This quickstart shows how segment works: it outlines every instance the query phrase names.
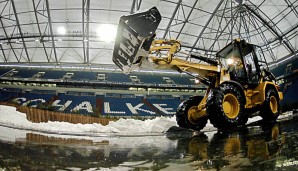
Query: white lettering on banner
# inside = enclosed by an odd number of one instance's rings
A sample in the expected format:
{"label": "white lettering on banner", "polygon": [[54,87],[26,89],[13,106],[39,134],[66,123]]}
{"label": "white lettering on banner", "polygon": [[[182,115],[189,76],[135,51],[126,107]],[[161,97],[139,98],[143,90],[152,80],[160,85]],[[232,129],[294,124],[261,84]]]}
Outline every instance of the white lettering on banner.
{"label": "white lettering on banner", "polygon": [[92,107],[91,103],[87,101],[83,101],[83,102],[76,106],[72,111],[76,111],[85,110],[89,113],[93,113],[92,108]]}
{"label": "white lettering on banner", "polygon": [[16,98],[12,100],[14,102],[18,104],[21,104],[25,102],[26,100],[26,98],[22,97],[20,98]]}
{"label": "white lettering on banner", "polygon": [[130,41],[133,46],[137,46],[135,45],[139,44],[138,41],[139,40],[126,29],[124,29],[123,32],[123,37],[128,38],[126,39],[130,40]]}
{"label": "white lettering on banner", "polygon": [[[103,114],[116,114],[121,115],[130,114],[137,115],[141,112],[146,113],[153,115],[157,113],[148,109],[144,109],[145,104],[144,103],[140,103],[135,105],[132,105],[132,103],[125,103],[126,106],[119,106],[122,104],[112,104],[116,106],[110,106],[110,102],[104,102],[103,107]],[[37,107],[38,102],[39,103],[43,103],[47,102],[43,99],[36,99],[28,100],[27,102],[27,99],[23,97],[19,97],[21,98],[16,98],[12,100],[14,102],[19,104],[23,106],[28,106],[31,104],[35,104],[30,107]],[[85,110],[89,113],[94,113],[93,110],[92,103],[88,101],[83,101],[83,102],[77,105],[77,106],[70,110],[70,111],[74,111]],[[71,100],[66,101],[65,103],[61,103],[61,100],[55,100],[51,105],[55,107],[57,107],[57,111],[59,111],[63,112],[69,107],[72,102]],[[175,111],[170,106],[169,108],[167,104],[152,104],[157,109],[165,114],[172,115],[170,114],[175,114]],[[127,107],[130,112],[128,114],[127,109],[124,110],[124,107]],[[113,107],[114,111],[110,109]],[[118,110],[122,108],[123,110]]]}
{"label": "white lettering on banner", "polygon": [[126,47],[123,43],[120,43],[120,49],[121,49],[127,54],[130,56],[132,56],[135,50],[135,48],[131,45],[129,43]]}
{"label": "white lettering on banner", "polygon": [[59,111],[63,111],[73,102],[69,100],[64,104],[63,105],[57,104],[61,101],[59,100],[55,100],[52,104],[52,106],[61,107],[57,110]]}
{"label": "white lettering on banner", "polygon": [[22,107],[23,106],[28,106],[29,104],[30,107],[37,107],[37,104],[31,106],[30,105],[30,103],[35,102],[41,101],[39,102],[43,103],[47,102],[43,99],[34,99],[32,100],[28,100],[27,102],[23,103]]}
{"label": "white lettering on banner", "polygon": [[127,61],[128,59],[125,55],[120,49],[118,52],[119,57],[120,56]]}
{"label": "white lettering on banner", "polygon": [[168,105],[166,104],[153,104],[157,109],[166,114],[175,114],[175,112],[169,112],[169,110],[173,110],[173,108],[163,108],[162,106],[166,106],[165,107]]}
{"label": "white lettering on banner", "polygon": [[110,105],[109,102],[104,102],[104,113],[113,114],[126,114],[126,112],[124,111],[111,111]]}
{"label": "white lettering on banner", "polygon": [[155,112],[143,109],[139,108],[145,104],[141,103],[135,106],[131,106],[133,105],[130,103],[126,103],[127,106],[130,111],[134,114],[139,114],[137,111],[137,110],[145,112],[154,115],[152,114],[157,114]]}

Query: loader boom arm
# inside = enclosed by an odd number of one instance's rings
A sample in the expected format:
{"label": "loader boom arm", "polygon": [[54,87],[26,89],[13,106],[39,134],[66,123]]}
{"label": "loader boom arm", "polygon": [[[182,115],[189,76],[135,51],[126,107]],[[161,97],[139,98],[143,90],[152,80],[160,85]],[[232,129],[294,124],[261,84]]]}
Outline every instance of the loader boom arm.
{"label": "loader boom arm", "polygon": [[[151,61],[152,63],[156,65],[155,68],[160,69],[171,69],[176,70],[179,72],[187,72],[197,74],[200,76],[205,77],[210,75],[207,74],[217,73],[215,72],[220,72],[220,68],[216,65],[205,64],[190,62],[180,58],[176,57],[175,58],[175,54],[179,52],[180,48],[180,42],[177,40],[154,40],[148,54],[147,60]],[[164,56],[158,55],[155,54],[165,54]]]}
{"label": "loader boom arm", "polygon": [[208,84],[208,77],[220,72],[221,69],[217,61],[194,55],[190,55],[195,59],[205,63],[195,63],[179,57],[175,54],[180,53],[181,44],[180,41],[172,39],[168,40],[162,39],[155,39],[155,32],[160,21],[161,17],[155,6],[148,11],[121,17],[119,22],[117,35],[114,47],[113,57],[113,61],[123,72],[128,74],[132,71],[141,67],[145,68],[166,69],[172,69],[181,72],[185,72],[202,81],[202,83]]}

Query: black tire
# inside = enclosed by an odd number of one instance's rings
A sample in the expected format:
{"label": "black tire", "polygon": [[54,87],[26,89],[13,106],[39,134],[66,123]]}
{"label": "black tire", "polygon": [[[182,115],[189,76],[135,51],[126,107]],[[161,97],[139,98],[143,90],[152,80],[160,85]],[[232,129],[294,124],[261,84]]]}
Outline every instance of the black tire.
{"label": "black tire", "polygon": [[263,119],[263,121],[270,122],[275,122],[277,119],[280,113],[280,109],[279,98],[277,92],[273,89],[271,88],[266,91],[265,100],[262,106],[261,107],[260,111],[260,115]]}
{"label": "black tire", "polygon": [[[210,121],[216,128],[224,130],[235,128],[238,126],[242,126],[245,125],[248,119],[248,116],[245,109],[244,108],[245,102],[245,98],[243,94],[241,89],[236,86],[232,84],[224,83],[226,84],[221,84],[220,86],[213,89],[210,93],[207,99],[207,103],[206,105],[207,109],[207,114]],[[230,108],[230,111],[224,111],[224,104],[225,106],[227,102]],[[227,97],[231,97],[233,103],[230,103],[229,99],[227,99]],[[231,115],[229,114],[232,113]]]}
{"label": "black tire", "polygon": [[198,96],[193,96],[186,100],[181,103],[177,109],[176,114],[176,118],[177,124],[181,127],[198,131],[205,127],[208,118],[206,117],[202,117],[195,123],[189,121],[188,116],[188,112],[191,107],[196,106],[200,103],[203,98],[204,97]]}

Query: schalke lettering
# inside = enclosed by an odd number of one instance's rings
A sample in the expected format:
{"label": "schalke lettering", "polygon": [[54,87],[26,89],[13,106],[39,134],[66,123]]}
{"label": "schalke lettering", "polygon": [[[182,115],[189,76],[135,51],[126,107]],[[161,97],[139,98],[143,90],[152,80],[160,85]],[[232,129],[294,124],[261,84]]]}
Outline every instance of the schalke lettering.
{"label": "schalke lettering", "polygon": [[[103,114],[125,115],[140,115],[140,114],[144,115],[148,114],[151,115],[155,115],[156,113],[155,111],[151,111],[153,110],[147,106],[146,110],[146,106],[144,103],[140,103],[133,105],[134,104],[128,102],[124,103],[123,104],[122,106],[118,104],[116,105],[111,106],[112,103],[108,102],[103,102],[103,108],[102,110]],[[72,100],[68,100],[64,102],[61,102],[61,100],[55,100],[50,105],[56,108],[56,111],[61,111],[59,112],[68,111],[77,112],[77,111],[81,112],[84,111],[88,113],[94,113],[93,110],[95,106],[95,104],[88,101],[83,101],[79,103],[75,104],[71,104],[74,102]],[[12,100],[20,105],[24,106],[37,107],[39,103],[40,104],[45,104],[47,100],[41,99],[27,99],[24,97],[19,97],[21,98],[16,98]],[[175,113],[172,108],[168,107],[168,104],[157,104],[153,103],[152,105],[158,110],[164,113],[164,114],[171,115]]]}

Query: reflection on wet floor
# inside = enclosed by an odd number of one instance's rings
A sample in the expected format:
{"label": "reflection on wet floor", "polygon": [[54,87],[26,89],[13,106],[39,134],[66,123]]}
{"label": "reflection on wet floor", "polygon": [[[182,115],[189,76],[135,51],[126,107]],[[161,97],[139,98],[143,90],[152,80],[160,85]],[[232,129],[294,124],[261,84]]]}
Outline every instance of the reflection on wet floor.
{"label": "reflection on wet floor", "polygon": [[181,140],[181,146],[186,148],[186,149],[191,156],[196,158],[196,169],[206,169],[211,168],[218,169],[225,168],[231,170],[235,170],[240,169],[249,170],[253,168],[259,170],[272,170],[276,167],[277,157],[281,154],[281,150],[284,146],[286,137],[285,134],[279,134],[279,130],[278,125],[274,125],[272,128],[268,128],[268,130],[261,130],[257,127],[249,129],[240,130],[228,132],[217,132],[209,142],[208,139],[205,135],[201,135],[188,139],[185,141]]}
{"label": "reflection on wet floor", "polygon": [[172,127],[165,135],[159,136],[125,137],[98,137],[70,136],[39,133],[3,127],[0,127],[0,131],[14,136],[15,140],[8,140],[5,135],[0,135],[0,169],[9,170],[108,170],[297,170],[298,160],[298,132],[297,119],[279,121],[277,124],[265,125],[261,123],[255,123],[243,128],[227,132],[207,132],[201,133]]}

